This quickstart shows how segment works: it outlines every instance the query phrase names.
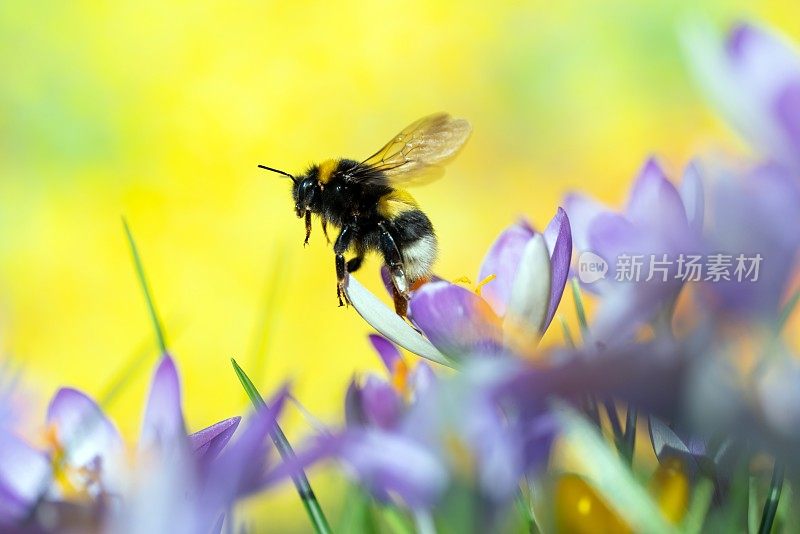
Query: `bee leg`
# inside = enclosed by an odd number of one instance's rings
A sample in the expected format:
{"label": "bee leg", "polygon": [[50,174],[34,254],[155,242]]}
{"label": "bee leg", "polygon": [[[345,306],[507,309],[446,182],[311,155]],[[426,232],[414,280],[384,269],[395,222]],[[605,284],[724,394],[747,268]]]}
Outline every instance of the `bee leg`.
{"label": "bee leg", "polygon": [[305,229],[306,235],[305,233],[304,247],[308,245],[309,240],[312,226],[311,223],[311,211],[306,209],[305,216]]}
{"label": "bee leg", "polygon": [[344,288],[345,279],[348,272],[344,257],[344,253],[349,247],[355,235],[355,228],[351,225],[344,225],[341,230],[334,245],[335,261],[337,280],[337,297],[339,301],[339,306],[343,306],[345,303],[349,304]]}
{"label": "bee leg", "polygon": [[380,248],[386,264],[389,269],[393,283],[393,290],[395,306],[395,310],[398,315],[405,317],[407,308],[409,285],[405,272],[401,253],[393,237],[384,223],[380,223]]}
{"label": "bee leg", "polygon": [[[323,218],[322,217],[321,224],[322,230],[327,243],[330,246],[331,242],[327,232],[327,221]],[[347,271],[350,272],[352,271]]]}

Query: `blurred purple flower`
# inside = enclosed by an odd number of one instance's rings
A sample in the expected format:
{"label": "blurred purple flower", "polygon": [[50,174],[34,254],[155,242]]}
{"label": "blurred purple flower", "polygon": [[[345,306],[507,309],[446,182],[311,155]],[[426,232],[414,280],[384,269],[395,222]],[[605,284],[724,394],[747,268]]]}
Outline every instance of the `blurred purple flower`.
{"label": "blurred purple flower", "polygon": [[[136,457],[132,465],[117,430],[94,401],[76,389],[62,388],[53,397],[47,413],[47,448],[41,452],[4,429],[0,434],[0,524],[12,525],[26,517],[36,517],[36,511],[43,503],[56,511],[65,509],[60,501],[92,507],[92,518],[120,531],[161,531],[194,532],[207,528],[239,498],[272,484],[279,478],[267,462],[272,445],[269,437],[287,394],[285,389],[270,401],[270,409],[256,413],[236,441],[226,448],[240,421],[239,416],[225,420],[187,436],[181,404],[180,382],[174,361],[167,355],[161,360],[153,376]],[[292,473],[284,469],[284,477]]]}
{"label": "blurred purple flower", "polygon": [[[578,277],[588,282],[583,286],[599,294],[602,298],[591,328],[592,338],[605,344],[622,342],[630,338],[640,326],[652,320],[659,312],[673,303],[682,286],[676,261],[680,254],[688,254],[700,250],[700,236],[704,215],[704,192],[697,167],[693,163],[687,167],[680,190],[673,185],[654,158],[645,162],[632,186],[628,202],[622,213],[617,213],[579,193],[570,193],[565,200],[565,208],[572,222],[575,242],[578,253]],[[597,255],[606,263],[611,273],[599,279],[586,278],[581,270],[585,268],[583,255]]]}
{"label": "blurred purple flower", "polygon": [[[572,238],[569,219],[560,207],[543,234],[536,233],[525,221],[515,224],[503,232],[488,251],[480,270],[481,283],[475,293],[459,285],[440,280],[430,282],[412,293],[409,305],[409,316],[426,338],[422,337],[404,322],[393,321],[383,308],[375,305],[374,297],[367,295],[357,283],[347,290],[350,299],[361,315],[382,334],[410,351],[442,363],[476,354],[500,354],[510,352],[524,352],[533,347],[553,319],[567,280],[572,250]],[[433,346],[434,351],[425,343],[420,343],[421,338]]]}
{"label": "blurred purple flower", "polygon": [[711,100],[727,120],[747,139],[766,156],[796,171],[800,170],[800,57],[794,47],[780,35],[763,27],[745,23],[734,27],[725,40],[709,27],[698,25],[687,28],[685,35],[686,49],[694,74]]}
{"label": "blurred purple flower", "polygon": [[[485,500],[498,506],[506,503],[516,492],[521,479],[528,473],[542,467],[546,461],[555,429],[552,420],[545,416],[521,417],[523,410],[501,403],[496,394],[496,385],[515,372],[518,364],[514,360],[477,358],[467,361],[459,374],[433,378],[431,369],[423,362],[409,376],[405,390],[375,376],[365,382],[363,388],[351,383],[346,402],[348,427],[336,444],[336,455],[348,466],[354,477],[378,498],[386,500],[396,497],[413,510],[432,509],[455,484],[466,484]],[[372,340],[385,361],[401,362],[395,348],[375,335]],[[373,388],[381,393],[367,394],[368,388]]]}
{"label": "blurred purple flower", "polygon": [[730,278],[703,283],[699,291],[699,303],[704,310],[729,315],[771,321],[777,317],[791,281],[797,271],[800,236],[796,229],[800,226],[800,183],[781,166],[774,164],[760,164],[748,170],[733,170],[717,165],[707,165],[707,197],[709,214],[704,237],[706,251],[728,256],[731,260]]}

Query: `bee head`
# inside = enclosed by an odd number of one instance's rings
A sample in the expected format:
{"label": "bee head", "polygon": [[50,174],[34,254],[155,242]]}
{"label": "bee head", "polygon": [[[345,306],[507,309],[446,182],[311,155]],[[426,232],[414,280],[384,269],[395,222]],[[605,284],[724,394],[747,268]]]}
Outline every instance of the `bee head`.
{"label": "bee head", "polygon": [[319,182],[314,176],[308,176],[296,180],[293,185],[293,196],[295,203],[295,210],[298,217],[302,217],[306,211],[316,211],[320,202],[322,190]]}

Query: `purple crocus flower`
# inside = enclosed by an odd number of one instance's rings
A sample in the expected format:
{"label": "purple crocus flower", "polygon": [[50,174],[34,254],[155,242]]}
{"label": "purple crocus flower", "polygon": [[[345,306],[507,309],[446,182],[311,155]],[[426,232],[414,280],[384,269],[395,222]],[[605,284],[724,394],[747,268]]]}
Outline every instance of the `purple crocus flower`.
{"label": "purple crocus flower", "polygon": [[266,462],[272,446],[268,438],[287,393],[283,391],[270,401],[271,408],[256,413],[232,445],[226,447],[240,422],[240,417],[227,419],[193,434],[186,433],[181,402],[179,375],[171,357],[165,356],[156,368],[149,393],[137,452],[133,464],[115,427],[91,398],[73,388],[63,388],[54,395],[47,412],[47,447],[40,451],[4,429],[0,433],[0,524],[12,525],[27,517],[37,518],[40,505],[48,506],[48,512],[62,510],[61,502],[90,507],[90,519],[115,531],[134,532],[172,531],[185,532],[206,531],[239,498],[269,485],[292,472],[276,475]]}
{"label": "purple crocus flower", "polygon": [[388,309],[356,282],[349,285],[348,294],[355,308],[379,332],[410,351],[439,363],[450,364],[469,355],[482,354],[524,353],[536,344],[553,319],[567,280],[572,249],[572,239],[568,215],[560,207],[542,235],[537,233],[525,222],[516,223],[503,232],[489,250],[479,271],[482,281],[474,292],[462,286],[441,280],[430,282],[412,293],[409,305],[409,316],[425,338],[396,316],[392,318]]}
{"label": "purple crocus flower", "polygon": [[[565,200],[565,208],[572,222],[578,257],[577,274],[586,288],[599,294],[602,298],[591,329],[594,339],[605,344],[623,342],[635,333],[638,327],[654,318],[659,311],[672,304],[682,286],[678,261],[681,254],[687,255],[700,250],[699,235],[704,215],[704,196],[698,168],[693,164],[687,167],[680,190],[671,183],[657,161],[651,158],[645,162],[632,186],[628,203],[620,214],[579,193],[569,194]],[[597,262],[604,265],[603,271],[587,270]]]}
{"label": "purple crocus flower", "polygon": [[721,164],[707,166],[707,199],[709,215],[704,236],[705,250],[729,258],[730,267],[726,276],[717,280],[704,281],[698,291],[698,302],[703,311],[770,322],[776,319],[791,282],[797,271],[800,236],[796,229],[800,226],[800,182],[782,166],[774,163],[762,163],[746,169],[732,169]]}
{"label": "purple crocus flower", "polygon": [[[475,358],[468,361],[457,375],[432,379],[430,368],[423,362],[407,376],[406,391],[398,391],[396,377],[390,382],[374,376],[360,387],[354,382],[349,389],[346,404],[348,427],[337,442],[336,455],[343,461],[355,478],[378,498],[386,500],[396,498],[415,511],[432,510],[454,485],[468,485],[486,502],[499,507],[514,495],[522,477],[545,464],[554,432],[552,421],[546,417],[522,418],[523,410],[503,403],[497,394],[496,385],[507,380],[517,367],[515,360]],[[400,355],[395,347],[382,338],[373,335],[372,341],[389,367],[397,369]]]}
{"label": "purple crocus flower", "polygon": [[763,154],[795,171],[800,170],[800,57],[793,46],[782,36],[768,29],[747,23],[735,26],[724,41],[712,28],[699,25],[687,28],[685,35],[686,50],[693,72],[712,102],[732,125]]}
{"label": "purple crocus flower", "polygon": [[345,412],[347,423],[352,426],[375,427],[390,430],[397,426],[402,416],[407,410],[407,405],[434,385],[436,378],[434,372],[426,362],[420,361],[411,369],[396,346],[383,337],[374,334],[369,336],[370,341],[385,367],[389,379],[373,374],[368,374],[363,380],[353,379],[348,388],[345,399]]}

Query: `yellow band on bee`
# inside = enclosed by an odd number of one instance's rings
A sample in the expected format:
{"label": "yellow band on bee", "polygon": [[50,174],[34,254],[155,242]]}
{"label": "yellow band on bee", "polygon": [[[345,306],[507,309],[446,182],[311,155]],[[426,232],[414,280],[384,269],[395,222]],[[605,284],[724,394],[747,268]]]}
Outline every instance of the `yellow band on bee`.
{"label": "yellow band on bee", "polygon": [[331,159],[326,160],[319,164],[318,171],[318,179],[320,183],[325,184],[329,182],[331,178],[333,173],[336,169],[338,165],[338,161]]}
{"label": "yellow band on bee", "polygon": [[407,192],[401,189],[396,189],[380,198],[378,202],[378,213],[384,217],[391,218],[397,217],[401,213],[418,209],[418,206],[414,198]]}

